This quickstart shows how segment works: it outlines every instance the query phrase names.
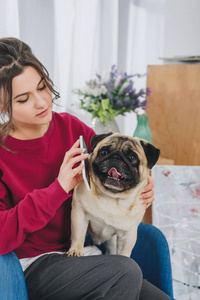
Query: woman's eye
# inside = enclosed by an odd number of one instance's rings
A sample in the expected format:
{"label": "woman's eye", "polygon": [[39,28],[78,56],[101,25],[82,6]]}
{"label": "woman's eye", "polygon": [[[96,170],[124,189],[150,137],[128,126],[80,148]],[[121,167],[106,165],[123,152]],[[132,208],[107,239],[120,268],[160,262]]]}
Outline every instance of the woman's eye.
{"label": "woman's eye", "polygon": [[41,87],[37,89],[40,91],[41,91],[45,89],[46,88],[46,84],[45,84]]}
{"label": "woman's eye", "polygon": [[19,100],[16,102],[20,103],[24,103],[27,102],[28,98],[27,98],[23,100]]}

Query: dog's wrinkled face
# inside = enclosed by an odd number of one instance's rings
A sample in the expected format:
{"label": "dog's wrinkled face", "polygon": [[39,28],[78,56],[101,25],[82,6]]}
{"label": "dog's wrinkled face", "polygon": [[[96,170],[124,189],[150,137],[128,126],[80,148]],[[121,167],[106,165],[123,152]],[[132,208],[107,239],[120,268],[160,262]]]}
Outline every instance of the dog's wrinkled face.
{"label": "dog's wrinkled face", "polygon": [[106,189],[114,193],[124,192],[125,191],[133,188],[140,182],[141,178],[141,173],[144,168],[148,170],[156,163],[159,156],[160,151],[153,146],[144,141],[139,139],[126,136],[117,133],[113,134],[111,133],[106,135],[96,135],[92,140],[92,148],[93,152],[91,156],[91,160],[90,162],[94,176],[95,176],[100,180],[100,184]]}
{"label": "dog's wrinkled face", "polygon": [[103,186],[116,192],[123,191],[133,187],[138,184],[139,180],[139,169],[138,171],[139,163],[139,159],[133,143],[127,140],[127,138],[117,138],[107,139],[107,142],[104,140],[98,148],[95,159],[92,164],[94,172],[99,178]]}

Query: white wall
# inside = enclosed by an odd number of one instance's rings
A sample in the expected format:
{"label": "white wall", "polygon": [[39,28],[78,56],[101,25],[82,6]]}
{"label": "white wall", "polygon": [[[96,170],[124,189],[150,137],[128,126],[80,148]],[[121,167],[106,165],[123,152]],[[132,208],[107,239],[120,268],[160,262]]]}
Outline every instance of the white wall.
{"label": "white wall", "polygon": [[[118,62],[119,69],[132,73],[132,68],[140,73],[144,71],[137,67],[137,61],[142,60],[143,65],[160,64],[164,62],[158,58],[163,56],[168,57],[172,57],[178,55],[200,55],[200,0],[119,0],[119,38],[123,41],[112,55],[105,55],[107,47],[110,46],[107,39],[105,43],[104,51],[101,50],[101,55],[100,59],[104,59],[101,68],[105,69],[116,61],[115,55],[119,53]],[[0,37],[9,35],[19,37],[30,45],[38,58],[42,61],[49,71],[51,76],[56,83],[54,76],[55,71],[54,52],[56,52],[54,45],[55,33],[54,26],[55,3],[65,3],[65,0],[6,0],[4,1],[0,0]],[[131,135],[134,131],[136,124],[136,119],[134,113],[130,113],[125,116],[118,116],[117,121],[120,127],[122,133]],[[108,21],[107,14],[108,4],[113,1],[101,0],[101,8],[100,25]],[[130,29],[130,38],[128,38],[128,45],[125,38],[129,33],[127,30],[129,17],[133,12],[133,18],[138,26],[135,34]],[[82,110],[79,117],[85,122],[90,124],[91,114],[84,115]],[[134,11],[129,12],[129,1],[134,7]],[[140,31],[140,23],[145,24],[142,28],[146,31]],[[34,35],[30,34],[32,28],[36,28]],[[112,33],[112,39],[117,39],[116,35]],[[116,26],[114,18],[111,27]],[[144,14],[148,15],[144,23]],[[102,39],[106,33],[102,32]],[[126,68],[131,67],[131,72]],[[62,98],[66,98],[61,92]],[[142,59],[146,55],[146,60]],[[109,28],[109,24],[105,28]]]}
{"label": "white wall", "polygon": [[[144,34],[146,34],[146,43],[144,47],[146,52],[146,64],[150,65],[153,64],[162,64],[166,62],[158,58],[160,57],[187,56],[200,55],[200,0],[156,0],[152,1],[146,0],[131,0],[135,4],[140,3],[142,13],[144,8],[148,10],[148,15],[145,26],[147,28],[146,33],[142,33],[139,38],[144,38]],[[122,134],[132,135],[136,126],[136,118],[134,113],[127,113],[126,116],[118,116],[116,119]],[[119,10],[120,20],[119,36],[125,38],[127,34],[126,30],[128,26],[126,23],[128,5],[126,1],[124,0],[119,2],[120,4]],[[138,53],[131,53],[130,57],[119,56],[119,65],[123,70],[127,59],[132,67],[131,59]],[[131,47],[131,40],[129,45],[123,43],[119,46],[118,53],[127,53],[127,46]],[[160,36],[159,41],[155,40],[156,36]],[[90,122],[90,115],[88,115],[88,125]],[[162,24],[162,16],[164,16],[164,24]],[[164,34],[162,38],[161,34],[162,30]],[[136,44],[136,51],[138,47],[138,44]],[[138,10],[136,16],[138,19]],[[86,121],[84,116],[83,121]],[[107,60],[105,59],[105,65]]]}
{"label": "white wall", "polygon": [[164,57],[171,57],[179,55],[187,56],[196,55],[200,55],[200,0],[166,0],[165,9],[165,20],[164,43]]}
{"label": "white wall", "polygon": [[53,63],[54,55],[54,5],[53,0],[36,0],[32,1],[28,0],[18,0],[18,12],[19,16],[20,38],[30,46],[33,52],[36,56],[44,65],[47,69],[51,77],[53,77],[54,71],[54,61]]}

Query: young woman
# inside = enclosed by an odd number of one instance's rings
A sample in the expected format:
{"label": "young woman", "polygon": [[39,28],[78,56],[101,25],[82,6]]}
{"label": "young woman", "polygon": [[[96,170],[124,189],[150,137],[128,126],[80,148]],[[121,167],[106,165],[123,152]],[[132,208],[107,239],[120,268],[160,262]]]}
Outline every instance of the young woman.
{"label": "young woman", "polygon": [[[0,245],[1,264],[7,258],[6,254],[15,253],[19,259],[24,271],[29,299],[120,299],[170,299],[165,294],[143,279],[141,271],[135,262],[131,259],[119,256],[90,255],[79,258],[68,258],[62,255],[69,247],[70,241],[70,215],[72,190],[82,178],[80,172],[83,167],[79,162],[87,157],[79,147],[79,136],[83,135],[88,149],[90,152],[90,140],[95,133],[78,119],[66,113],[52,113],[52,94],[56,99],[60,96],[55,90],[46,69],[33,54],[29,46],[15,38],[0,39],[0,109],[2,121],[0,128]],[[149,177],[149,183],[142,194],[144,205],[148,206],[154,199],[153,182]],[[5,278],[9,278],[9,267],[6,274]]]}

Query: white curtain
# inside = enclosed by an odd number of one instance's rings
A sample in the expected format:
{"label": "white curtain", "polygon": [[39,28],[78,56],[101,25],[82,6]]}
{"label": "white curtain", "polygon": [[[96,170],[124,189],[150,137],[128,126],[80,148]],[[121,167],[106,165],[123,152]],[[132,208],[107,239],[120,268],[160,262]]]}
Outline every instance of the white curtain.
{"label": "white curtain", "polygon": [[[49,71],[51,76],[61,95],[61,99],[59,99],[59,106],[53,106],[56,111],[68,111],[76,115],[90,126],[91,124],[91,118],[90,114],[79,110],[73,105],[77,99],[77,96],[73,95],[72,90],[83,86],[86,80],[94,78],[96,73],[100,73],[110,70],[111,65],[116,64],[121,71],[126,71],[131,74],[138,73],[146,73],[148,64],[156,64],[160,63],[158,57],[163,55],[164,8],[165,0],[44,0],[0,0],[0,36],[14,36],[19,38],[28,43],[38,58],[42,61]],[[120,116],[116,118],[121,132],[127,134],[132,135],[136,124],[135,114],[130,113],[125,116]],[[138,88],[146,85],[145,76],[143,80],[139,80]]]}
{"label": "white curtain", "polygon": [[18,5],[18,0],[0,0],[0,37],[10,36],[19,37],[19,24]]}
{"label": "white curtain", "polygon": [[[144,74],[148,71],[146,66],[156,64],[161,64],[159,57],[163,57],[164,45],[164,27],[165,5],[165,0],[128,0],[126,1],[120,0],[120,12],[119,18],[121,31],[119,37],[119,66],[121,67],[129,73],[139,73]],[[120,117],[120,127],[125,134],[132,135],[137,124],[136,119],[136,115],[133,113],[128,113],[125,118]],[[136,83],[136,87],[143,88],[146,86],[146,77],[142,77]]]}

